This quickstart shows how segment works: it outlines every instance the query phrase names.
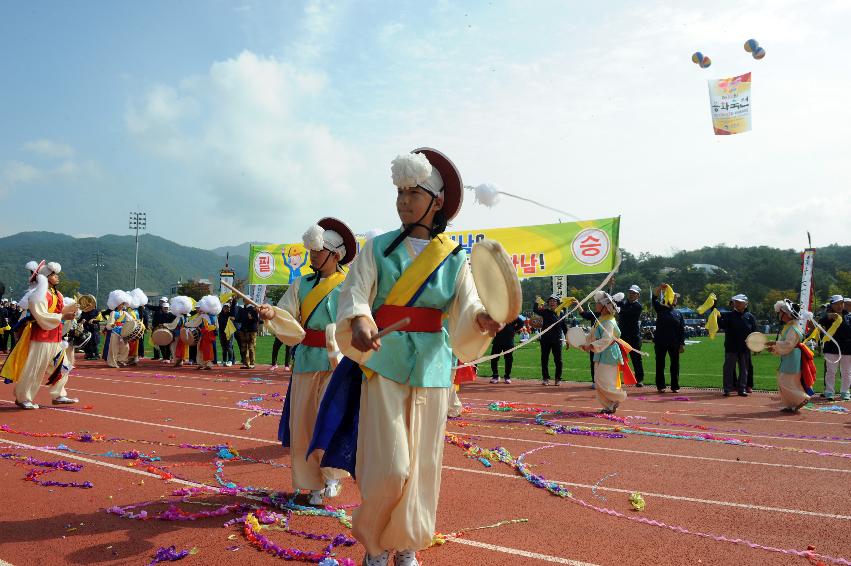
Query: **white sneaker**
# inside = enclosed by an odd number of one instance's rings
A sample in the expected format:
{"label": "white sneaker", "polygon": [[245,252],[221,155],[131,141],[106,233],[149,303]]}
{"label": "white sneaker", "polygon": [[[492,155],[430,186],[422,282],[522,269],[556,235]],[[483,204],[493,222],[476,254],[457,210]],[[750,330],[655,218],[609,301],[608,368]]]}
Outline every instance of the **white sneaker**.
{"label": "white sneaker", "polygon": [[324,490],[313,490],[310,497],[309,502],[310,505],[321,505],[324,503],[323,498],[323,494]]}
{"label": "white sneaker", "polygon": [[271,371],[274,371],[278,369],[278,365],[272,365],[270,368]]}
{"label": "white sneaker", "polygon": [[395,556],[394,561],[395,566],[420,566],[416,556],[416,551],[412,550],[402,550],[396,552]]}
{"label": "white sneaker", "polygon": [[225,363],[226,368],[227,367],[230,367],[234,364],[230,361],[229,361]]}
{"label": "white sneaker", "polygon": [[371,557],[367,554],[366,554],[362,563],[363,566],[387,566],[389,559],[389,551],[384,551],[379,555],[375,557]]}
{"label": "white sneaker", "polygon": [[338,480],[326,480],[326,486],[324,492],[325,497],[333,498],[338,496],[342,491],[342,483]]}

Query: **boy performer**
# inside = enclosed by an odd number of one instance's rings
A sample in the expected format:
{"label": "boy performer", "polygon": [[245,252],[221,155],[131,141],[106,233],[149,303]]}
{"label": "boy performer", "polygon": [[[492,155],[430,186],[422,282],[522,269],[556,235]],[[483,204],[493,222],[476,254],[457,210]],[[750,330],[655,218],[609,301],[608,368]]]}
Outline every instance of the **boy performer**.
{"label": "boy performer", "polygon": [[782,300],[775,303],[774,308],[784,325],[777,341],[768,341],[766,345],[768,350],[781,358],[777,376],[781,399],[784,406],[783,411],[796,413],[809,402],[810,396],[806,393],[802,379],[802,370],[809,368],[809,379],[804,380],[807,386],[811,387],[815,380],[815,369],[812,359],[812,352],[801,343],[803,335],[797,323],[799,306],[787,300]]}
{"label": "boy performer", "polygon": [[[134,319],[136,323],[144,325],[143,317],[140,314],[148,302],[148,297],[141,289],[137,288],[128,293],[131,298],[127,311],[128,315]],[[128,341],[128,356],[127,365],[137,365],[139,357],[143,357],[144,352],[139,349],[144,347],[144,342],[139,339]]]}
{"label": "boy performer", "polygon": [[109,367],[117,368],[127,366],[129,351],[129,344],[121,336],[121,331],[125,321],[130,318],[127,309],[132,300],[131,296],[123,290],[114,290],[109,294],[106,306],[112,310],[107,320],[106,328],[108,335],[108,340],[105,346],[105,356]]}
{"label": "boy performer", "polygon": [[220,300],[217,296],[211,295],[203,296],[196,305],[202,323],[198,327],[201,333],[200,339],[197,348],[197,357],[198,370],[212,370],[214,355],[214,345],[217,338],[218,330],[218,316],[222,309],[222,305]]}
{"label": "boy performer", "polygon": [[[613,297],[603,291],[597,291],[594,296],[595,302],[595,308],[598,318],[587,338],[586,345],[582,349],[593,353],[594,370],[597,397],[599,402],[603,407],[600,413],[613,414],[619,405],[627,398],[627,394],[621,385],[621,370],[628,376],[632,375],[626,363],[621,343],[617,340],[620,336],[620,330],[614,318],[619,309],[616,303],[623,300],[623,293],[618,293]],[[635,384],[634,376],[627,380]]]}
{"label": "boy performer", "polygon": [[[309,252],[312,274],[295,279],[278,303],[278,307],[293,317],[290,325],[269,325],[281,342],[289,346],[299,344],[295,349],[292,375],[279,428],[279,437],[284,447],[290,447],[292,466],[292,484],[294,489],[310,491],[310,505],[322,505],[324,496],[333,497],[341,492],[340,480],[350,474],[343,470],[321,466],[322,454],[318,452],[308,453],[321,400],[328,386],[333,370],[326,338],[326,328],[335,323],[340,288],[346,276],[342,267],[353,260],[357,251],[356,237],[346,224],[336,218],[323,218],[304,233],[303,242]],[[275,311],[268,305],[262,305],[259,310],[260,318],[267,321],[274,319]],[[329,350],[336,350],[336,343]]]}
{"label": "boy performer", "polygon": [[175,316],[173,321],[164,325],[168,329],[172,332],[174,338],[171,344],[171,352],[174,362],[173,366],[178,367],[182,366],[188,355],[188,349],[186,343],[180,339],[180,332],[186,321],[186,317],[191,311],[193,307],[191,298],[184,296],[174,296],[169,303],[169,312]]}
{"label": "boy performer", "polygon": [[[367,241],[352,266],[340,295],[337,318],[337,341],[345,358],[337,369],[323,405],[323,411],[339,376],[351,379],[364,375],[359,391],[353,390],[352,400],[359,395],[356,464],[356,475],[363,502],[353,515],[353,535],[366,547],[365,565],[384,566],[394,550],[396,566],[417,566],[416,551],[429,547],[433,537],[440,486],[440,471],[454,352],[463,363],[481,357],[500,325],[485,312],[473,283],[465,252],[442,232],[461,208],[463,188],[459,172],[447,157],[434,149],[422,148],[397,157],[392,164],[392,180],[397,189],[396,208],[403,227]],[[377,331],[409,317],[408,325],[379,339]],[[348,432],[341,428],[331,435],[329,449],[334,450],[339,434]],[[326,452],[326,459],[340,454]],[[326,425],[318,420],[317,430]]]}
{"label": "boy performer", "polygon": [[0,369],[0,378],[17,382],[15,388],[16,405],[27,410],[40,408],[32,401],[36,396],[45,372],[50,370],[49,385],[53,385],[50,391],[54,405],[77,403],[77,399],[68,398],[64,388],[70,368],[65,358],[67,343],[62,341],[63,321],[75,318],[75,311],[64,312],[63,296],[56,288],[59,282],[60,264],[53,262],[48,263],[31,261],[26,266],[31,273],[30,280],[31,288],[20,302],[29,312],[32,320],[28,322],[13,350]]}

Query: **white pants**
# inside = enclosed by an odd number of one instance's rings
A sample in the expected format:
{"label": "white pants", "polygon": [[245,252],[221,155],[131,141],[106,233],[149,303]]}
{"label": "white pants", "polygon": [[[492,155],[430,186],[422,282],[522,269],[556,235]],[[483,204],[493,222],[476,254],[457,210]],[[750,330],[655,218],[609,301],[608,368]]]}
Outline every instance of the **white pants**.
{"label": "white pants", "polygon": [[848,392],[851,387],[851,351],[847,354],[841,356],[841,361],[838,354],[824,353],[825,362],[824,389],[824,393],[833,395],[835,392],[835,381],[837,368],[839,369],[841,380],[840,393]]}
{"label": "white pants", "polygon": [[128,360],[129,348],[129,344],[117,334],[113,332],[110,332],[109,337],[110,343],[107,358],[107,362],[108,366],[115,368],[119,367],[119,364],[126,364]]}
{"label": "white pants", "polygon": [[322,490],[328,480],[339,480],[349,476],[345,470],[319,467],[324,451],[316,450],[306,459],[306,454],[313,435],[316,419],[320,404],[331,378],[332,372],[295,373],[292,377],[292,384],[290,390],[290,417],[289,422],[292,484],[294,489],[305,490]]}
{"label": "white pants", "polygon": [[[18,402],[33,402],[47,372],[51,372],[55,369],[54,360],[61,350],[60,342],[45,342],[31,341],[27,358],[21,374],[15,386],[15,397]],[[53,398],[65,395],[64,386],[68,378],[68,370],[62,369],[62,378],[51,388],[50,393]]]}
{"label": "white pants", "polygon": [[618,374],[618,366],[611,364],[605,364],[598,362],[594,362],[594,380],[596,385],[595,389],[598,401],[604,409],[609,410],[615,409],[617,405],[625,401],[627,397],[626,391],[622,389]]}
{"label": "white pants", "polygon": [[448,413],[448,417],[457,417],[461,416],[463,409],[463,405],[458,394],[458,385],[454,385],[449,388]]}
{"label": "white pants", "polygon": [[805,392],[801,383],[801,373],[790,374],[778,372],[778,386],[782,404],[787,408],[792,409],[796,409],[803,403],[807,402],[810,398]]}
{"label": "white pants", "polygon": [[422,550],[430,545],[434,534],[441,479],[441,472],[448,399],[446,388],[419,388],[401,384],[377,374],[363,383],[361,393],[356,470],[357,483],[361,493],[362,503],[353,513],[353,536],[364,545],[368,554],[374,556],[385,550]]}

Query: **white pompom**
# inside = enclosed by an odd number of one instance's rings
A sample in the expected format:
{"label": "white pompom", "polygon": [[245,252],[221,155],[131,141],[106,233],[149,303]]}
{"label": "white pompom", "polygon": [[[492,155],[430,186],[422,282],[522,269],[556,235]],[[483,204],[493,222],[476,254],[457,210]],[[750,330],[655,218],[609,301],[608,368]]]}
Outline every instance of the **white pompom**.
{"label": "white pompom", "polygon": [[323,249],[324,245],[324,234],[325,230],[316,223],[308,228],[302,237],[303,242],[306,248],[311,251],[319,251]]}
{"label": "white pompom", "polygon": [[416,154],[409,153],[398,155],[391,163],[391,171],[393,184],[399,188],[408,188],[415,187],[426,181],[431,176],[432,170],[432,165],[423,154]]}
{"label": "white pompom", "polygon": [[481,184],[475,187],[475,201],[484,205],[490,208],[499,203],[501,199],[500,192],[496,186],[489,184]]}
{"label": "white pompom", "polygon": [[596,291],[594,294],[594,301],[598,303],[604,300],[607,294],[603,291]]}
{"label": "white pompom", "polygon": [[148,303],[148,296],[139,288],[131,290],[130,294],[131,296],[137,304],[137,309],[139,305],[140,306],[146,306]]}
{"label": "white pompom", "polygon": [[33,261],[29,261],[25,266],[26,269],[31,272],[35,271],[38,268],[39,262]]}
{"label": "white pompom", "polygon": [[613,301],[618,302],[622,302],[624,298],[624,294],[623,292],[619,292],[612,296]]}

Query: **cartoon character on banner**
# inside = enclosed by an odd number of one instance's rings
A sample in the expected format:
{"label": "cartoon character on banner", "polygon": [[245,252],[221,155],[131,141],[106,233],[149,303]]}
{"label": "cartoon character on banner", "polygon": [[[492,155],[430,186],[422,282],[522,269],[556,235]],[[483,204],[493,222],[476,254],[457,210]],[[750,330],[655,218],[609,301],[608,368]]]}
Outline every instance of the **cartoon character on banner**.
{"label": "cartoon character on banner", "polygon": [[305,249],[303,256],[296,246],[291,246],[287,249],[282,251],[282,257],[284,265],[289,269],[289,279],[288,284],[292,285],[294,281],[302,276],[302,269],[307,261],[308,252]]}

